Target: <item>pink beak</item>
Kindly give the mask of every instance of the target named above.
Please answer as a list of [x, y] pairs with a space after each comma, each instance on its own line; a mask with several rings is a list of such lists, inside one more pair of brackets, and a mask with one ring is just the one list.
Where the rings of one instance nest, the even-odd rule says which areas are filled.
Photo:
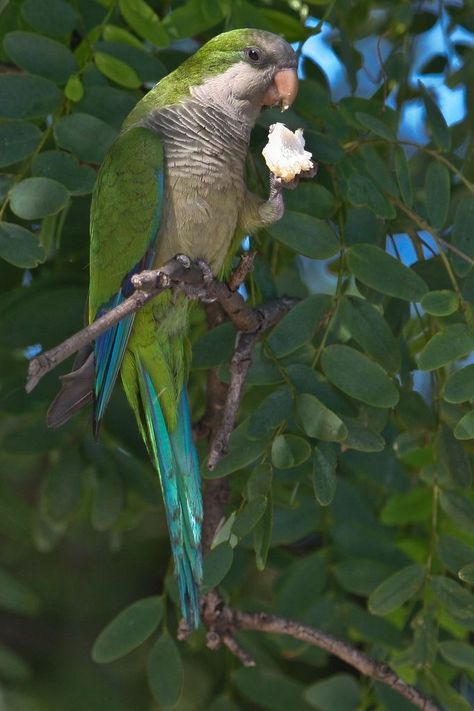
[[272, 82], [263, 99], [263, 105], [268, 106], [274, 106], [279, 104], [284, 111], [291, 106], [297, 96], [298, 90], [298, 77], [295, 69], [281, 69], [274, 76]]

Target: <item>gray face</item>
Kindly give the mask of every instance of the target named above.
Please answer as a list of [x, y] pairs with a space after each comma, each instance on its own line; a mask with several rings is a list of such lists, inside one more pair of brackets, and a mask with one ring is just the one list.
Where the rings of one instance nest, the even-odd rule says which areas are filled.
[[[239, 53], [242, 58], [221, 74], [205, 80], [200, 86], [191, 88], [191, 94], [208, 103], [218, 104], [228, 112], [237, 115], [243, 123], [252, 124], [264, 105], [273, 105], [281, 100], [281, 104], [287, 106], [294, 99], [297, 89], [297, 57], [291, 46], [282, 38], [269, 32], [259, 31], [249, 31], [247, 42]], [[278, 81], [283, 75], [290, 86], [289, 90], [283, 89]], [[285, 90], [290, 98], [287, 102]]]

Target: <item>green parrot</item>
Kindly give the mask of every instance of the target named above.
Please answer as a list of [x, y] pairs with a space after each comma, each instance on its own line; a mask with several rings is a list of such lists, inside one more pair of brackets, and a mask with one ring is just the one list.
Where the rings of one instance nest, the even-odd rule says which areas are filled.
[[[204, 260], [215, 274], [221, 274], [233, 251], [236, 236], [277, 220], [283, 215], [282, 183], [271, 175], [269, 199], [265, 201], [249, 192], [243, 179], [251, 131], [263, 106], [281, 105], [284, 109], [293, 102], [298, 88], [296, 55], [290, 45], [280, 37], [265, 31], [238, 29], [216, 36], [161, 81], [133, 109], [100, 168], [92, 200], [91, 219], [89, 318], [90, 323], [132, 294], [131, 277], [142, 270], [158, 267], [179, 253]], [[189, 302], [183, 295], [174, 299], [167, 291], [99, 337], [92, 351], [81, 356], [72, 373], [64, 377], [62, 389], [48, 411], [48, 425], [58, 426], [89, 401], [93, 402], [94, 433], [97, 433], [119, 373], [129, 403], [161, 483], [182, 612], [191, 630], [199, 625], [199, 587], [202, 579], [201, 528], [203, 514], [199, 465], [193, 440], [186, 388], [190, 357], [187, 339]]]

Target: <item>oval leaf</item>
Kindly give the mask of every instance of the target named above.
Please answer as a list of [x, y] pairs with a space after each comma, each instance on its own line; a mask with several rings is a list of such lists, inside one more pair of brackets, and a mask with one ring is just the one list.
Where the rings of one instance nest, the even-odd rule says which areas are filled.
[[474, 349], [474, 336], [465, 324], [458, 323], [448, 326], [442, 331], [436, 334], [431, 338], [418, 355], [417, 359], [420, 370], [434, 370], [466, 356]]
[[94, 643], [92, 651], [92, 657], [95, 662], [104, 663], [113, 661], [124, 656], [144, 642], [155, 630], [163, 617], [163, 605], [162, 600], [158, 595], [136, 601], [119, 613], [101, 632]]
[[416, 273], [380, 248], [374, 245], [361, 243], [352, 246], [346, 251], [347, 264], [352, 273], [363, 283], [376, 291], [409, 301], [419, 301], [428, 290], [426, 283]]
[[203, 568], [203, 576], [202, 591], [208, 591], [216, 587], [225, 577], [231, 568], [233, 559], [233, 550], [228, 543], [222, 543], [214, 548], [204, 557]]
[[465, 669], [468, 671], [474, 671], [474, 648], [465, 642], [454, 640], [440, 642], [439, 647], [441, 654], [447, 662], [457, 668]]
[[336, 463], [337, 463], [335, 451], [330, 445], [323, 445], [314, 448], [313, 455], [313, 467], [312, 478], [314, 493], [318, 503], [322, 506], [328, 506], [333, 500], [336, 490]]
[[434, 291], [431, 291], [424, 295], [421, 301], [422, 308], [429, 314], [437, 316], [447, 316], [453, 313], [458, 309], [459, 303], [459, 299], [455, 292], [448, 290], [438, 290]]
[[270, 234], [281, 243], [300, 254], [315, 259], [324, 259], [334, 256], [340, 249], [340, 243], [335, 233], [324, 221], [307, 214], [287, 210], [281, 220], [271, 225], [267, 229]]
[[474, 397], [474, 364], [471, 364], [452, 373], [446, 382], [444, 390], [444, 399], [452, 403], [459, 403], [467, 401]]
[[182, 693], [184, 678], [184, 672], [182, 663], [178, 648], [176, 644], [165, 631], [162, 636], [155, 642], [148, 658], [147, 669], [148, 682], [153, 695], [157, 702], [165, 708], [171, 708], [177, 704]]
[[97, 67], [105, 76], [119, 84], [128, 88], [137, 88], [141, 85], [141, 81], [134, 69], [124, 62], [109, 54], [101, 52], [94, 52], [94, 60]]
[[455, 427], [454, 432], [456, 439], [461, 440], [468, 440], [474, 438], [474, 410], [472, 410], [463, 416], [458, 422]]
[[303, 429], [307, 435], [325, 441], [342, 441], [347, 437], [348, 431], [346, 426], [340, 418], [313, 395], [307, 393], [303, 393], [297, 397], [297, 411], [302, 423]]
[[426, 174], [425, 183], [426, 205], [427, 212], [430, 223], [437, 229], [441, 229], [444, 225], [446, 221], [448, 213], [450, 200], [450, 175], [448, 170], [445, 165], [437, 161], [433, 161], [429, 166]]
[[63, 118], [54, 125], [54, 132], [57, 143], [60, 147], [72, 152], [82, 161], [100, 164], [115, 139], [117, 132], [109, 125], [94, 116], [77, 112]]
[[41, 131], [35, 126], [29, 123], [21, 121], [7, 121], [0, 124], [0, 168], [16, 163], [31, 155], [38, 145], [41, 138]]
[[392, 219], [396, 216], [396, 212], [393, 206], [370, 178], [362, 174], [358, 173], [350, 176], [348, 183], [348, 190], [347, 195], [351, 203], [356, 206], [366, 206], [377, 216], [383, 218]]
[[474, 584], [474, 561], [464, 566], [459, 570], [458, 574], [459, 578], [470, 585]]
[[72, 6], [63, 0], [43, 0], [41, 3], [36, 0], [25, 0], [21, 6], [21, 14], [28, 23], [32, 27], [39, 32], [49, 35], [60, 37], [67, 35], [75, 28], [77, 21], [77, 16]]
[[52, 179], [40, 177], [33, 177], [22, 181], [13, 188], [10, 193], [10, 207], [15, 214], [25, 220], [33, 220], [56, 214], [66, 206], [69, 200], [69, 192], [63, 185]]
[[328, 318], [333, 304], [331, 297], [323, 293], [310, 296], [294, 306], [273, 329], [267, 338], [266, 343], [277, 358], [281, 358], [293, 352], [312, 339], [320, 324]]
[[59, 84], [64, 84], [70, 75], [76, 73], [79, 68], [73, 53], [64, 45], [56, 41], [35, 33], [15, 31], [7, 34], [4, 39], [3, 45], [8, 55], [18, 66], [27, 71], [53, 81]]
[[33, 118], [45, 116], [55, 111], [61, 100], [61, 93], [55, 84], [48, 80], [40, 77], [23, 74], [0, 75], [0, 116], [8, 118]]
[[278, 435], [273, 441], [271, 451], [271, 459], [274, 466], [280, 469], [287, 469], [294, 468], [308, 459], [311, 453], [311, 449], [309, 443], [304, 439], [296, 435], [289, 434], [287, 435]]
[[13, 223], [4, 222], [0, 222], [0, 257], [12, 264], [21, 268], [33, 268], [43, 261], [45, 257], [44, 250], [35, 235], [21, 226]]
[[398, 608], [410, 599], [416, 594], [423, 584], [426, 572], [424, 566], [418, 564], [414, 564], [400, 570], [388, 578], [383, 582], [371, 593], [368, 603], [369, 609], [371, 613], [379, 615], [384, 615], [389, 613]]
[[397, 404], [399, 397], [398, 390], [382, 368], [357, 350], [344, 345], [334, 345], [326, 348], [323, 353], [321, 362], [323, 371], [327, 378], [341, 390], [352, 397], [374, 406], [389, 408]]

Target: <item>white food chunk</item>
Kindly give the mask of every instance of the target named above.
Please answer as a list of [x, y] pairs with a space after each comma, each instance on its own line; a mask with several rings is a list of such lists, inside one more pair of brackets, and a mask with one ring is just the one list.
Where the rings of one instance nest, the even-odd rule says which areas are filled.
[[312, 154], [308, 151], [304, 150], [305, 142], [302, 129], [297, 129], [294, 133], [282, 123], [276, 123], [270, 126], [268, 142], [262, 152], [266, 163], [270, 171], [285, 182], [290, 182], [297, 175], [314, 167], [312, 159]]

